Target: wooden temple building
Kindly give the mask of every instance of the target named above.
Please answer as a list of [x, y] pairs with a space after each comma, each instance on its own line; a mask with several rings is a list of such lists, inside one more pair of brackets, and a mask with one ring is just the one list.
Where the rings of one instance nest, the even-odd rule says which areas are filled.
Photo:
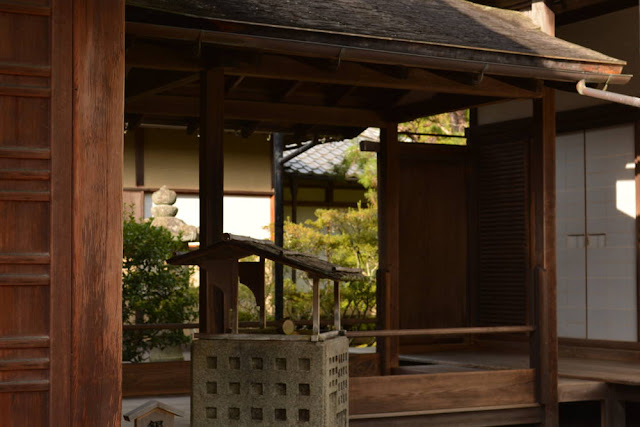
[[[495, 1], [494, 6], [530, 9], [528, 14], [456, 0], [328, 0], [323, 2], [263, 0], [0, 0], [0, 391], [0, 424], [12, 426], [120, 425], [121, 417], [121, 281], [122, 140], [125, 121], [196, 125], [200, 134], [201, 243], [206, 246], [222, 238], [222, 142], [225, 129], [242, 133], [267, 132], [287, 141], [308, 141], [315, 135], [350, 138], [369, 126], [381, 128], [381, 143], [367, 147], [377, 152], [380, 187], [378, 301], [378, 330], [352, 334], [378, 337], [376, 353], [350, 355], [349, 417], [353, 425], [558, 425], [560, 402], [601, 401], [603, 425], [624, 425], [622, 402], [640, 398], [633, 382], [580, 376], [594, 364], [560, 365], [571, 382], [560, 381], [556, 312], [556, 130], [555, 91], [573, 90], [580, 79], [598, 88], [627, 83], [632, 76], [623, 74], [625, 62], [553, 37], [554, 10], [568, 14], [582, 8], [579, 1]], [[399, 143], [397, 123], [439, 113], [493, 104], [506, 100], [520, 100], [532, 107], [532, 121], [519, 132], [470, 132], [466, 147]], [[206, 270], [201, 283], [200, 333], [221, 333], [219, 290], [206, 281]], [[612, 371], [626, 378], [629, 367], [620, 360]], [[588, 0], [596, 8], [611, 2]]]

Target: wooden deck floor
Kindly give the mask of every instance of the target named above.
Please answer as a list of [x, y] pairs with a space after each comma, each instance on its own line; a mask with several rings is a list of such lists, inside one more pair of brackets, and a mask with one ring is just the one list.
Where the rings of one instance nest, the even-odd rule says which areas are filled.
[[[640, 363], [632, 361], [617, 361], [568, 357], [561, 356], [559, 360], [559, 394], [561, 402], [567, 402], [589, 400], [600, 400], [606, 393], [607, 384], [616, 384], [630, 386], [640, 386]], [[450, 367], [457, 369], [480, 369], [484, 370], [517, 369], [527, 368], [529, 364], [528, 355], [516, 352], [504, 352], [482, 349], [457, 351], [446, 351], [428, 354], [401, 356], [401, 361], [415, 365], [402, 368], [400, 373], [409, 373], [401, 371], [440, 370]]]

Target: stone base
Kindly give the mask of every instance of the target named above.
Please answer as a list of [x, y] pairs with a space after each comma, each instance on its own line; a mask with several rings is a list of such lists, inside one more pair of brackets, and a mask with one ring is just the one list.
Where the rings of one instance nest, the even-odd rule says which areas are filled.
[[259, 335], [219, 335], [200, 339], [193, 342], [192, 357], [192, 401], [191, 414], [193, 426], [247, 426], [262, 425], [293, 426], [346, 426], [348, 422], [348, 341], [346, 337], [337, 336], [314, 342], [307, 337], [290, 337]]

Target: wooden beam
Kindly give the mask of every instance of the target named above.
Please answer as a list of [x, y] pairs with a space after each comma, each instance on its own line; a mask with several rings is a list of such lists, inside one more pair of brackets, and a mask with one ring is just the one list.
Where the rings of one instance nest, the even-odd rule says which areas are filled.
[[376, 330], [358, 331], [351, 331], [347, 332], [347, 336], [351, 338], [362, 337], [387, 337], [410, 336], [449, 336], [471, 334], [488, 334], [511, 333], [526, 333], [533, 332], [534, 328], [529, 326], [493, 326], [491, 327], [471, 327], [449, 328], [421, 329]]
[[[171, 48], [156, 43], [137, 41], [127, 49], [126, 56], [126, 61], [127, 67], [157, 70], [166, 70], [192, 72], [199, 72], [205, 69], [200, 65], [200, 60], [193, 55], [187, 53], [189, 49], [179, 48]], [[127, 26], [131, 26], [130, 22]]]
[[226, 87], [225, 91], [225, 95], [228, 96], [239, 87], [242, 82], [246, 79], [242, 76], [238, 76]]
[[292, 81], [284, 91], [280, 91], [273, 96], [273, 101], [281, 103], [284, 102], [298, 90], [303, 83], [299, 81]]
[[544, 425], [554, 426], [558, 423], [558, 356], [556, 294], [555, 198], [555, 143], [556, 133], [555, 110], [555, 93], [553, 89], [543, 87], [543, 98], [534, 101], [534, 135], [531, 152], [531, 168], [530, 189], [533, 218], [531, 222], [532, 238], [532, 256], [531, 265], [534, 269], [535, 283], [534, 291], [536, 332], [532, 336], [531, 348], [532, 354], [531, 359], [536, 370], [539, 402], [544, 405], [545, 416]]
[[528, 14], [533, 22], [540, 27], [541, 31], [552, 36], [555, 36], [555, 15], [549, 4], [552, 2], [549, 0], [532, 0], [531, 4], [531, 8]]
[[[299, 123], [358, 127], [381, 126], [384, 122], [376, 111], [352, 108], [317, 106], [250, 101], [230, 100], [226, 99], [224, 103], [224, 119], [230, 119], [284, 123]], [[172, 96], [151, 96], [140, 100], [126, 103], [125, 110], [130, 113], [175, 117], [195, 117], [199, 116], [198, 102], [196, 98]]]
[[[231, 55], [219, 55], [217, 66], [225, 67], [225, 74], [237, 76], [305, 81], [328, 84], [337, 84], [349, 86], [371, 87], [451, 93], [492, 96], [510, 98], [526, 98], [537, 97], [541, 94], [534, 89], [529, 90], [517, 85], [512, 85], [490, 76], [485, 76], [479, 84], [472, 84], [474, 73], [470, 73], [469, 83], [465, 83], [456, 78], [448, 78], [444, 72], [431, 72], [425, 69], [400, 67], [402, 79], [399, 72], [392, 72], [389, 65], [365, 65], [354, 62], [343, 61], [338, 70], [322, 68], [289, 56], [265, 54], [256, 59]], [[139, 68], [183, 70], [197, 70], [201, 68], [197, 60], [185, 60], [183, 54], [175, 49], [155, 46], [148, 51], [127, 53], [127, 64]], [[186, 67], [185, 62], [192, 64]], [[385, 67], [383, 72], [379, 67]]]
[[529, 369], [523, 370], [506, 370], [454, 373], [411, 375], [398, 375], [375, 377], [360, 377], [350, 378], [349, 391], [349, 415], [393, 413], [408, 411], [414, 411], [521, 404], [535, 404], [534, 371]]
[[185, 77], [170, 81], [127, 97], [125, 100], [129, 102], [141, 99], [149, 96], [159, 94], [163, 92], [177, 88], [182, 87], [191, 83], [198, 81], [200, 77], [200, 73], [196, 73]]
[[481, 427], [503, 425], [539, 425], [541, 418], [541, 411], [538, 405], [531, 404], [523, 405], [505, 405], [490, 407], [459, 408], [448, 410], [412, 411], [388, 414], [349, 415], [349, 426], [384, 427], [431, 426], [452, 426]]
[[452, 95], [438, 94], [427, 100], [405, 105], [393, 107], [383, 114], [385, 118], [396, 121], [400, 123], [408, 122], [417, 118], [431, 116], [431, 115], [471, 108], [485, 104], [498, 101], [498, 98], [488, 97], [475, 97], [460, 95]]
[[[201, 89], [200, 122], [199, 184], [200, 192], [200, 237], [202, 248], [222, 238], [223, 231], [223, 185], [224, 181], [223, 158], [224, 106], [224, 74], [222, 69], [216, 68], [202, 72], [200, 80]], [[205, 269], [201, 269], [200, 300], [200, 313], [201, 333], [219, 333], [224, 331], [224, 305], [222, 299], [214, 287], [214, 277]]]
[[305, 81], [329, 84], [338, 84], [352, 86], [427, 91], [473, 95], [480, 95], [513, 98], [526, 98], [539, 96], [535, 89], [527, 90], [486, 75], [483, 80], [477, 84], [473, 84], [473, 74], [469, 74], [468, 83], [449, 77], [443, 72], [432, 72], [425, 69], [415, 68], [402, 68], [403, 78], [391, 76], [387, 68], [383, 73], [379, 68], [352, 62], [342, 62], [338, 70], [324, 70], [295, 60], [286, 56], [272, 55], [263, 55], [259, 62], [253, 61], [243, 63], [239, 61], [235, 64], [225, 64], [225, 73], [231, 75], [240, 75], [250, 77], [281, 79]]

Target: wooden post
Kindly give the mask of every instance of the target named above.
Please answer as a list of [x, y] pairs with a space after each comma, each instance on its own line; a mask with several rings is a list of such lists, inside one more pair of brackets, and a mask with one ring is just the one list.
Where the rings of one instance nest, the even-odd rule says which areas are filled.
[[636, 218], [635, 222], [636, 244], [636, 285], [637, 293], [636, 300], [637, 314], [636, 318], [637, 326], [637, 338], [640, 342], [640, 121], [636, 121], [634, 128], [635, 169], [635, 180], [636, 202]]
[[334, 328], [337, 332], [341, 330], [341, 322], [340, 299], [340, 282], [336, 280], [334, 283]]
[[[291, 202], [291, 222], [297, 223], [297, 201], [298, 187], [298, 183], [296, 179], [293, 175], [290, 175], [290, 180]], [[291, 281], [295, 284], [297, 280], [297, 272], [295, 268], [291, 268]]]
[[144, 128], [138, 128], [135, 132], [135, 181], [137, 187], [144, 187], [144, 158], [145, 136], [145, 132]]
[[532, 334], [531, 357], [537, 376], [538, 399], [544, 406], [544, 426], [554, 426], [558, 424], [558, 394], [557, 390], [558, 356], [556, 298], [555, 199], [555, 156], [556, 152], [555, 95], [553, 88], [543, 87], [543, 98], [534, 100], [534, 134], [531, 150], [531, 174], [530, 191], [532, 196], [531, 205], [533, 216], [531, 223], [532, 237], [531, 265], [537, 278], [534, 289], [535, 307], [536, 332]]
[[317, 338], [320, 332], [320, 306], [319, 285], [319, 281], [318, 277], [313, 277], [313, 289], [312, 312], [313, 337]]
[[[273, 134], [273, 176], [274, 198], [274, 224], [275, 228], [274, 233], [274, 240], [275, 246], [283, 247], [284, 231], [283, 178], [283, 169], [282, 162], [284, 147], [284, 135], [277, 132]], [[283, 268], [282, 264], [275, 263], [274, 267], [275, 297], [275, 316], [276, 320], [282, 320], [284, 316], [284, 311]]]
[[263, 257], [259, 257], [259, 262], [261, 274], [260, 286], [262, 290], [262, 297], [260, 303], [261, 303], [260, 310], [260, 321], [262, 329], [266, 329], [267, 325], [266, 310], [266, 300], [265, 277], [265, 272], [264, 268], [265, 264], [265, 260]]
[[536, 24], [540, 26], [541, 31], [552, 36], [555, 36], [555, 15], [548, 5], [549, 0], [532, 0], [531, 5], [531, 9], [529, 13], [531, 20]]
[[[224, 100], [224, 73], [222, 69], [214, 68], [201, 73], [200, 87], [201, 91], [199, 174], [200, 202], [200, 247], [206, 247], [222, 237], [223, 229], [223, 194], [224, 172], [223, 166]], [[223, 314], [223, 303], [219, 290], [214, 289], [213, 285], [208, 282], [208, 274], [206, 269], [202, 269], [200, 275], [200, 333], [222, 333], [224, 324], [219, 321], [225, 318]]]
[[[52, 10], [51, 30], [41, 34], [52, 34], [50, 58], [52, 62], [50, 125], [52, 174], [51, 179], [51, 223], [47, 228], [38, 228], [40, 207], [31, 208], [36, 218], [29, 226], [34, 230], [46, 230], [51, 235], [50, 246], [45, 249], [51, 256], [50, 300], [45, 307], [37, 301], [13, 300], [22, 316], [32, 335], [50, 335], [50, 387], [40, 389], [42, 397], [24, 401], [20, 395], [29, 396], [29, 389], [15, 395], [15, 401], [29, 402], [24, 406], [8, 406], [9, 415], [1, 410], [0, 424], [28, 425], [39, 422], [38, 416], [49, 401], [49, 415], [42, 420], [43, 425], [120, 425], [122, 334], [121, 324], [122, 204], [124, 61], [124, 2], [120, 0], [107, 3], [95, 0], [81, 2], [59, 1], [50, 3]], [[46, 311], [51, 323], [49, 331], [27, 321]], [[33, 111], [16, 109], [15, 117], [25, 123]], [[32, 238], [27, 229], [22, 231], [24, 242], [31, 244], [45, 235]], [[29, 378], [15, 376], [16, 384]], [[24, 33], [23, 40], [38, 36]], [[47, 128], [47, 123], [37, 123]]]
[[[379, 252], [378, 291], [377, 295], [379, 312], [378, 319], [378, 329], [399, 329], [398, 299], [399, 291], [399, 167], [399, 145], [397, 131], [397, 123], [388, 123], [387, 127], [380, 130], [381, 147], [378, 156], [378, 163], [379, 185], [378, 189], [379, 223]], [[391, 369], [399, 366], [398, 354], [399, 338], [387, 338], [378, 342], [379, 349], [382, 359], [382, 373], [386, 375], [390, 374]]]

